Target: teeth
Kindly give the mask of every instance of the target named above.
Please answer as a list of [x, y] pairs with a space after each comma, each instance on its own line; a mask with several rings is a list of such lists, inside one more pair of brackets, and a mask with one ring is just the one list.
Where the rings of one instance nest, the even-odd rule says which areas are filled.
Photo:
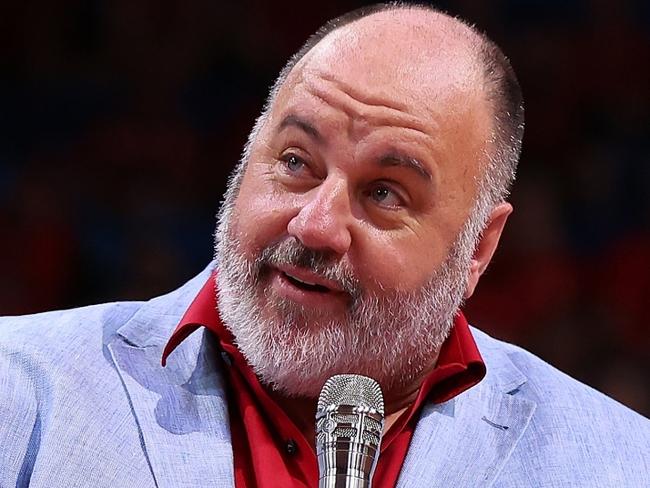
[[312, 286], [316, 286], [317, 284], [300, 279], [290, 274], [286, 273], [287, 275], [288, 276], [297, 281], [304, 284]]

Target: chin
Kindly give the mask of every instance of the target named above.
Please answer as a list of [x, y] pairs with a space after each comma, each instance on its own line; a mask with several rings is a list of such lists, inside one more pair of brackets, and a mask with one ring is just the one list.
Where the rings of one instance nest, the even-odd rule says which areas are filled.
[[266, 329], [266, 333], [258, 333], [248, 337], [252, 342], [239, 343], [240, 348], [262, 383], [274, 391], [289, 397], [317, 398], [325, 382], [332, 376], [338, 374], [361, 374], [375, 379], [381, 386], [384, 392], [394, 391], [405, 386], [431, 362], [431, 347], [423, 347], [411, 350], [395, 346], [376, 338], [361, 339], [350, 330], [342, 327], [338, 324], [311, 324], [307, 325], [292, 324], [291, 328]]

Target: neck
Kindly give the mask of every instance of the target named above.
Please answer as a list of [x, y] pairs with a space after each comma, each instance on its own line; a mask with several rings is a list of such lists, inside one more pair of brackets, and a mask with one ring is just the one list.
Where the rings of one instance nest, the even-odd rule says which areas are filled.
[[[303, 434], [311, 446], [315, 449], [315, 417], [317, 405], [317, 398], [300, 398], [290, 397], [271, 391], [270, 394], [273, 398]], [[384, 429], [384, 435], [401, 415], [413, 404], [424, 380], [434, 368], [437, 361], [437, 354], [432, 363], [405, 386], [395, 391], [384, 391], [385, 416]]]

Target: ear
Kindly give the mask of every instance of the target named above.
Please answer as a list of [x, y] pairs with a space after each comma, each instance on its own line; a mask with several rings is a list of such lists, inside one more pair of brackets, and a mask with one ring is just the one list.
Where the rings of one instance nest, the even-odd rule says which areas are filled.
[[472, 296], [480, 278], [487, 267], [496, 249], [507, 220], [513, 209], [510, 203], [504, 202], [494, 207], [490, 215], [487, 226], [484, 230], [475, 250], [473, 258], [471, 262], [469, 273], [469, 277], [465, 294], [466, 299]]

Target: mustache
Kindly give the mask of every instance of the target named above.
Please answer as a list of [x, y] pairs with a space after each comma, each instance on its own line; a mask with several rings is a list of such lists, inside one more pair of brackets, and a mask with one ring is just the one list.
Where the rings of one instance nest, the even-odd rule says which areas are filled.
[[269, 266], [289, 265], [306, 269], [321, 277], [335, 282], [347, 293], [353, 297], [358, 297], [361, 292], [360, 282], [350, 267], [339, 259], [337, 255], [330, 251], [317, 250], [306, 247], [296, 237], [290, 237], [282, 241], [270, 245], [264, 249], [256, 260], [256, 267], [260, 272]]

